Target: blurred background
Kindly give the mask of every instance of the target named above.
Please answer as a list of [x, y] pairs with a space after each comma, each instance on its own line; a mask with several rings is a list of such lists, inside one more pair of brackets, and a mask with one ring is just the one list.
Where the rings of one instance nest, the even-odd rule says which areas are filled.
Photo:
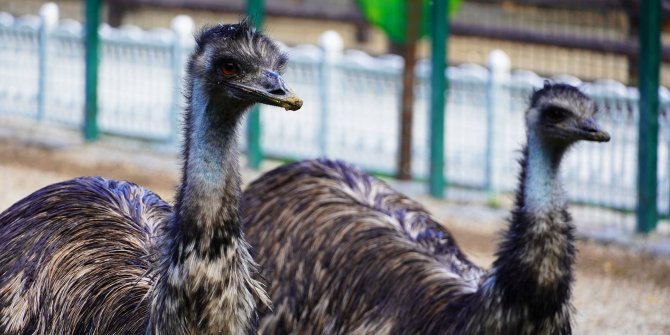
[[[564, 178], [581, 239], [576, 292], [578, 334], [670, 334], [670, 293], [670, 137], [670, 0], [451, 0], [442, 26], [432, 24], [431, 0], [112, 0], [100, 1], [62, 0], [51, 2], [32, 0], [0, 0], [0, 211], [46, 184], [86, 174], [131, 180], [150, 188], [170, 200], [177, 181], [184, 63], [193, 47], [192, 35], [204, 24], [235, 21], [253, 12], [268, 35], [281, 42], [291, 59], [285, 78], [306, 103], [295, 114], [264, 106], [247, 118], [241, 135], [245, 183], [282, 162], [325, 156], [352, 162], [428, 205], [454, 232], [461, 244], [480, 264], [489, 265], [497, 231], [502, 227], [516, 183], [517, 161], [524, 138], [523, 114], [530, 94], [547, 80], [578, 85], [600, 105], [599, 122], [613, 137], [608, 144], [584, 143], [574, 149], [564, 166]], [[438, 61], [446, 61], [447, 68], [437, 72], [446, 83], [445, 90], [432, 90]], [[435, 159], [443, 160], [441, 171], [429, 170]], [[439, 60], [431, 52], [446, 47]], [[436, 128], [435, 115], [444, 117]]]

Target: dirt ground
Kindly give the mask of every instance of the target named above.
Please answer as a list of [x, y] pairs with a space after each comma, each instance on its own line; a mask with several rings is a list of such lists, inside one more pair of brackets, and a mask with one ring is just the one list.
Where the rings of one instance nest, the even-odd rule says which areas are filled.
[[[104, 140], [97, 144], [84, 144], [76, 137], [56, 142], [39, 127], [33, 129], [27, 134], [19, 135], [11, 130], [4, 129], [0, 125], [0, 212], [21, 198], [48, 184], [83, 175], [100, 175], [111, 178], [129, 180], [148, 187], [166, 199], [171, 200], [178, 177], [178, 161], [175, 155], [164, 150], [160, 153], [133, 142], [113, 141]], [[579, 251], [573, 301], [577, 311], [575, 334], [670, 334], [670, 258], [649, 255], [619, 247], [602, 245], [580, 240], [577, 244]], [[491, 264], [499, 230], [504, 228], [504, 211], [492, 212], [487, 208], [476, 205], [451, 204], [428, 199], [424, 196], [416, 196], [435, 212], [453, 232], [462, 248], [477, 263], [487, 267]], [[244, 170], [243, 179], [247, 182], [258, 176], [258, 172]], [[467, 211], [482, 214], [465, 218], [458, 213]]]

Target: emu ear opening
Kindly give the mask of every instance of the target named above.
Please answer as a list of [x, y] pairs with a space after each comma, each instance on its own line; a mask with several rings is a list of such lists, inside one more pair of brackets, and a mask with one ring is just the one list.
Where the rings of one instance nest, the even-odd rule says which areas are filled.
[[254, 19], [253, 17], [245, 16], [247, 17], [243, 17], [241, 21], [237, 24], [237, 29], [234, 33], [233, 38], [238, 39], [245, 37], [250, 37], [254, 32], [255, 34], [255, 29], [252, 23], [253, 23]]
[[256, 30], [256, 24], [255, 24], [258, 20], [259, 19], [255, 16], [243, 16], [238, 24], [239, 30], [240, 31], [251, 32], [255, 32]]

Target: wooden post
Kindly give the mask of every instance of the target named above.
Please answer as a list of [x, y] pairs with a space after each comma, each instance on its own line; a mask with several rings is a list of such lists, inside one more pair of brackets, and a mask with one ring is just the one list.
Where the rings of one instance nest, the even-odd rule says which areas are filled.
[[417, 42], [420, 36], [421, 25], [422, 0], [406, 0], [407, 7], [406, 36], [403, 53], [405, 63], [403, 73], [403, 91], [401, 105], [400, 128], [400, 150], [397, 175], [397, 178], [401, 180], [407, 180], [411, 179], [411, 158], [412, 136], [413, 113], [414, 93], [414, 72], [416, 60], [416, 48]]

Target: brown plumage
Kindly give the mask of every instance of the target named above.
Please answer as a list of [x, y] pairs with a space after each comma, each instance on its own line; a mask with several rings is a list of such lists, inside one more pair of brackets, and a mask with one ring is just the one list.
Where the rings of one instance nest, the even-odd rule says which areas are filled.
[[248, 251], [248, 246], [240, 229], [239, 214], [240, 183], [236, 132], [240, 118], [253, 103], [259, 102], [296, 110], [303, 104], [287, 87], [279, 74], [286, 63], [286, 58], [272, 40], [252, 29], [244, 20], [241, 24], [221, 25], [203, 30], [197, 37], [196, 49], [189, 62], [186, 89], [188, 105], [185, 121], [185, 137], [182, 178], [174, 208], [146, 189], [128, 182], [109, 180], [99, 177], [83, 177], [48, 186], [28, 196], [0, 214], [0, 334], [235, 334], [254, 333], [257, 322], [256, 303], [269, 304], [264, 288], [256, 278], [256, 266]]
[[578, 140], [605, 141], [610, 137], [599, 129], [592, 118], [595, 108], [593, 102], [572, 86], [548, 84], [533, 95], [526, 117], [528, 141], [521, 163], [522, 168], [515, 208], [510, 219], [510, 227], [503, 237], [493, 268], [487, 271], [476, 266], [464, 256], [448, 231], [442, 226], [418, 203], [393, 190], [385, 183], [343, 162], [324, 160], [303, 161], [281, 167], [266, 174], [250, 185], [243, 195], [242, 213], [245, 231], [267, 280], [274, 309], [265, 311], [261, 321], [261, 333], [270, 334], [571, 334], [570, 290], [574, 257], [572, 226], [558, 177], [560, 160], [568, 148]]

